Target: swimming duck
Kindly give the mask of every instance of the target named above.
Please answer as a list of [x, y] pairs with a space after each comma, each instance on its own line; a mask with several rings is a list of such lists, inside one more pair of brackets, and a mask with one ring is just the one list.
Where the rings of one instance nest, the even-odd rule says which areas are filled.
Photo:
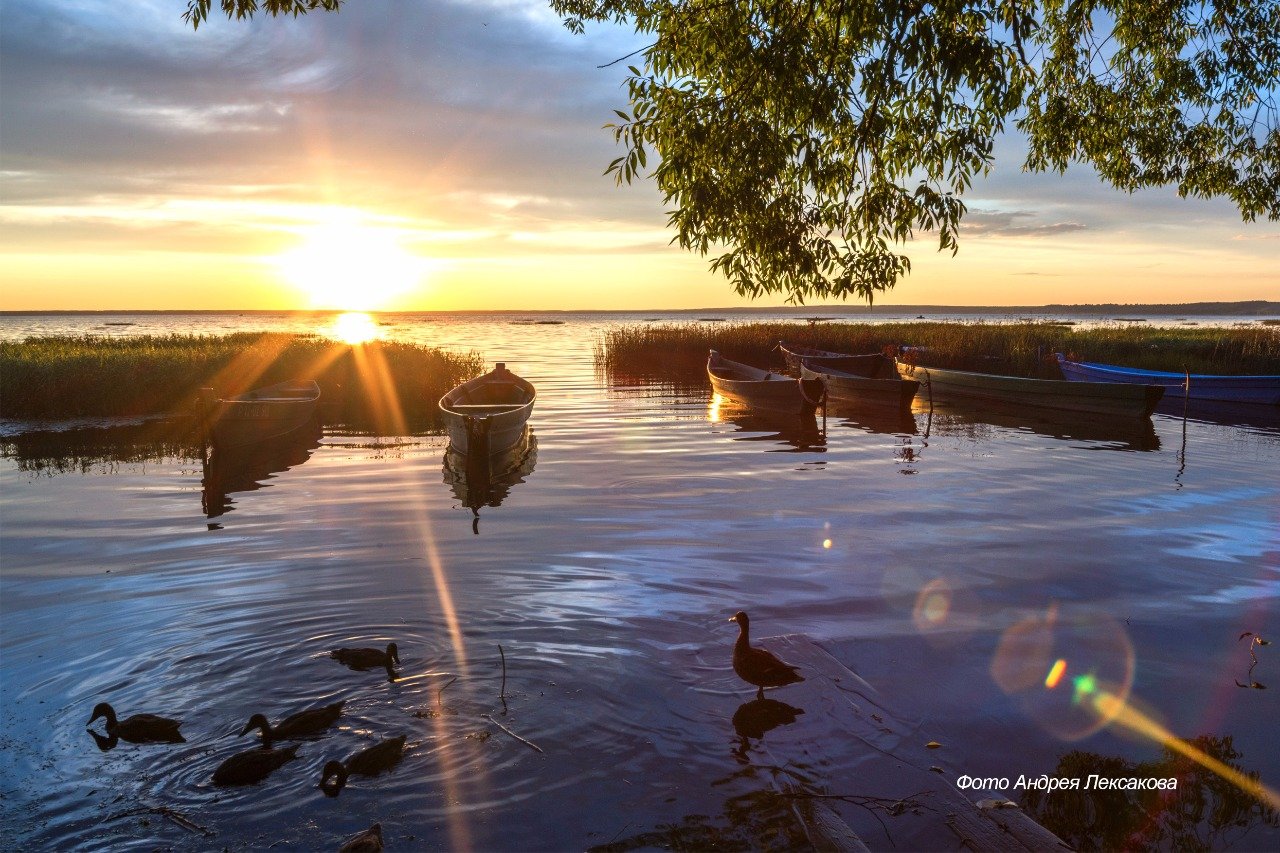
[[[397, 737], [384, 740], [377, 744], [355, 753], [344, 762], [334, 760], [327, 762], [323, 769], [320, 786], [332, 795], [341, 790], [350, 775], [375, 776], [395, 766], [402, 759], [406, 736], [402, 735]], [[332, 776], [335, 782], [330, 782]]]
[[273, 728], [263, 714], [254, 714], [241, 732], [241, 737], [256, 727], [261, 731], [263, 742], [268, 745], [272, 740], [297, 738], [320, 733], [330, 727], [339, 718], [346, 699], [332, 704], [299, 712], [285, 718]]
[[346, 841], [339, 849], [339, 853], [379, 853], [383, 850], [382, 831], [380, 823], [374, 823], [369, 829], [354, 836]]
[[233, 785], [254, 784], [264, 779], [276, 769], [291, 760], [295, 759], [299, 744], [280, 749], [261, 747], [234, 755], [222, 762], [213, 774], [213, 782], [217, 785]]
[[739, 611], [729, 621], [739, 623], [740, 632], [734, 647], [732, 660], [734, 672], [745, 681], [758, 687], [757, 699], [764, 699], [764, 687], [779, 687], [803, 681], [803, 677], [799, 675], [796, 667], [784, 663], [769, 651], [751, 647], [749, 640], [749, 617], [745, 612]]
[[362, 670], [378, 667], [384, 667], [390, 670], [393, 664], [399, 664], [398, 649], [396, 643], [392, 642], [387, 645], [385, 651], [374, 648], [339, 648], [331, 651], [330, 656], [334, 659], [353, 669]]
[[181, 721], [150, 714], [137, 714], [119, 721], [113, 707], [104, 701], [95, 706], [91, 718], [86, 725], [91, 725], [100, 717], [106, 717], [105, 729], [109, 737], [122, 739], [134, 743], [178, 743], [185, 742], [185, 738], [178, 731]]

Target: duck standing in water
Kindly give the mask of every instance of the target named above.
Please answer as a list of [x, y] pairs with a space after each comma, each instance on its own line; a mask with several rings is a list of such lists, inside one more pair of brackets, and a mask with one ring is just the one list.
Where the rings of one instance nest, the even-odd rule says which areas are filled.
[[134, 743], [182, 743], [186, 740], [178, 731], [181, 721], [150, 714], [136, 714], [122, 720], [118, 719], [113, 707], [105, 702], [100, 702], [94, 708], [91, 718], [86, 725], [91, 725], [100, 717], [106, 717], [105, 727], [109, 740], [117, 738]]
[[390, 672], [394, 663], [399, 665], [398, 649], [396, 643], [392, 642], [387, 644], [386, 651], [374, 648], [339, 648], [331, 651], [330, 656], [339, 662], [355, 670], [365, 670], [383, 666]]
[[740, 632], [734, 647], [732, 661], [734, 671], [742, 679], [758, 688], [757, 699], [764, 699], [764, 687], [780, 687], [805, 680], [799, 674], [796, 667], [786, 664], [769, 651], [751, 646], [749, 639], [749, 617], [745, 612], [739, 611], [729, 621], [739, 623]]
[[269, 745], [273, 740], [290, 739], [318, 734], [329, 728], [340, 717], [346, 699], [332, 704], [299, 712], [285, 718], [277, 725], [273, 727], [263, 714], [254, 714], [239, 735], [243, 736], [255, 728], [260, 729], [264, 745]]
[[276, 769], [291, 760], [295, 759], [299, 746], [295, 745], [280, 749], [262, 747], [236, 754], [225, 760], [214, 772], [213, 781], [215, 785], [236, 785], [253, 784], [263, 780]]
[[379, 853], [383, 850], [382, 829], [380, 823], [374, 823], [370, 828], [348, 839], [339, 849], [339, 853]]
[[331, 796], [336, 796], [345, 785], [349, 775], [375, 776], [392, 768], [402, 760], [406, 736], [402, 735], [397, 737], [384, 740], [375, 745], [353, 754], [344, 762], [334, 760], [326, 763], [323, 769], [320, 787]]

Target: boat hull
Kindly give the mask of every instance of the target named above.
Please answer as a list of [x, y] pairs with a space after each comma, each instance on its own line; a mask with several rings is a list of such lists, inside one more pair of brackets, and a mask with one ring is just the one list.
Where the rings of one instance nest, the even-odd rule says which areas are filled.
[[1189, 374], [1173, 372], [1141, 370], [1106, 364], [1071, 361], [1059, 352], [1056, 356], [1060, 369], [1068, 381], [1158, 385], [1165, 388], [1167, 396], [1187, 399], [1259, 405], [1280, 406], [1280, 375], [1229, 376], [1225, 375]]
[[898, 361], [897, 368], [901, 376], [919, 381], [922, 393], [943, 397], [950, 396], [992, 400], [1013, 405], [1114, 416], [1137, 417], [1149, 416], [1165, 392], [1161, 386], [1037, 379], [995, 375], [913, 365]]
[[779, 342], [778, 348], [783, 354], [789, 368], [799, 376], [804, 362], [808, 362], [810, 367], [816, 369], [832, 368], [847, 373], [870, 378], [894, 378], [893, 361], [880, 353], [861, 354], [857, 355], [839, 353]]
[[855, 403], [871, 403], [909, 408], [913, 399], [919, 388], [919, 382], [913, 379], [906, 379], [896, 375], [891, 378], [868, 378], [829, 367], [811, 367], [808, 359], [803, 359], [801, 367], [801, 379], [821, 382], [828, 400]]
[[713, 350], [708, 358], [707, 371], [712, 387], [716, 393], [752, 407], [768, 409], [775, 411], [813, 412], [820, 400], [821, 388], [817, 383], [802, 385], [802, 380], [725, 359]]
[[215, 447], [236, 447], [279, 438], [295, 433], [313, 422], [321, 391], [315, 381], [293, 381], [264, 387], [240, 396], [217, 400], [208, 413], [210, 438]]
[[451, 448], [457, 453], [494, 455], [504, 453], [520, 442], [536, 401], [536, 390], [531, 383], [506, 369], [505, 364], [499, 363], [493, 371], [463, 383], [444, 395], [439, 404]]

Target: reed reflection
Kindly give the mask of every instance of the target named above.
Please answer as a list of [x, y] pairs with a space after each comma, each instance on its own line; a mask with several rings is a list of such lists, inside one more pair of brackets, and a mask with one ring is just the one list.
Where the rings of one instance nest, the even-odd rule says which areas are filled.
[[442, 464], [443, 479], [462, 506], [472, 511], [474, 533], [479, 534], [479, 509], [484, 506], [497, 507], [506, 499], [512, 487], [523, 482], [532, 474], [537, 462], [537, 440], [531, 428], [526, 426], [523, 436], [509, 449], [494, 455], [479, 453], [462, 454], [451, 447], [446, 449]]
[[[202, 508], [208, 519], [218, 518], [235, 508], [231, 494], [251, 492], [266, 487], [269, 481], [281, 474], [306, 462], [320, 445], [323, 430], [318, 423], [313, 422], [304, 428], [272, 440], [244, 445], [214, 448], [204, 460], [202, 467]], [[220, 525], [210, 525], [210, 529], [215, 529]]]
[[[1231, 850], [1257, 826], [1280, 826], [1280, 818], [1274, 806], [1240, 788], [1229, 779], [1168, 746], [1157, 760], [1141, 762], [1086, 751], [1071, 751], [1061, 755], [1053, 777], [1081, 780], [1077, 789], [1061, 788], [1048, 792], [1030, 788], [1021, 798], [1024, 809], [1044, 826], [1077, 850]], [[1244, 776], [1250, 775], [1239, 760], [1244, 756], [1234, 747], [1232, 736], [1202, 735], [1187, 743], [1198, 752]], [[1085, 784], [1091, 775], [1110, 780], [1137, 780], [1158, 783], [1176, 779], [1176, 788], [1089, 787]]]
[[32, 430], [0, 437], [0, 457], [13, 459], [19, 471], [47, 477], [68, 473], [112, 473], [119, 465], [157, 462], [197, 460], [201, 458], [200, 437], [188, 420], [175, 418], [123, 424], [100, 421], [73, 428], [53, 430]]

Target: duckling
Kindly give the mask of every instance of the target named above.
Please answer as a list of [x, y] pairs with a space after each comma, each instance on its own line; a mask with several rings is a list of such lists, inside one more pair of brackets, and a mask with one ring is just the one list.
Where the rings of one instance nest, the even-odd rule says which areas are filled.
[[[354, 775], [375, 776], [392, 768], [402, 760], [406, 736], [402, 735], [397, 737], [384, 740], [375, 745], [353, 754], [344, 762], [334, 760], [327, 762], [323, 769], [320, 786], [333, 796], [344, 787], [349, 776]], [[330, 783], [330, 777], [334, 777], [334, 782]]]
[[264, 745], [278, 739], [292, 739], [317, 734], [327, 729], [340, 717], [346, 699], [332, 704], [299, 712], [285, 718], [273, 728], [263, 714], [254, 714], [239, 735], [243, 736], [255, 728], [260, 729]]
[[396, 643], [392, 642], [387, 644], [386, 651], [373, 648], [339, 648], [331, 651], [330, 656], [334, 659], [353, 669], [362, 670], [378, 667], [384, 667], [390, 670], [393, 664], [399, 664], [398, 649]]
[[91, 718], [86, 725], [91, 725], [100, 717], [106, 717], [105, 727], [109, 738], [117, 738], [136, 743], [182, 743], [186, 740], [178, 731], [181, 721], [150, 714], [137, 714], [119, 721], [113, 707], [104, 701], [95, 706]]
[[299, 745], [295, 744], [286, 748], [278, 749], [267, 747], [260, 747], [234, 755], [222, 762], [213, 774], [214, 785], [236, 785], [253, 784], [263, 780], [276, 769], [291, 760], [295, 759]]
[[739, 611], [729, 621], [739, 623], [740, 632], [734, 647], [732, 661], [734, 671], [745, 681], [758, 687], [757, 699], [764, 699], [764, 687], [778, 687], [804, 681], [795, 667], [784, 663], [769, 651], [751, 647], [749, 640], [749, 617], [745, 612]]
[[380, 823], [374, 823], [369, 829], [354, 836], [346, 841], [337, 853], [379, 853], [383, 850], [382, 831]]

